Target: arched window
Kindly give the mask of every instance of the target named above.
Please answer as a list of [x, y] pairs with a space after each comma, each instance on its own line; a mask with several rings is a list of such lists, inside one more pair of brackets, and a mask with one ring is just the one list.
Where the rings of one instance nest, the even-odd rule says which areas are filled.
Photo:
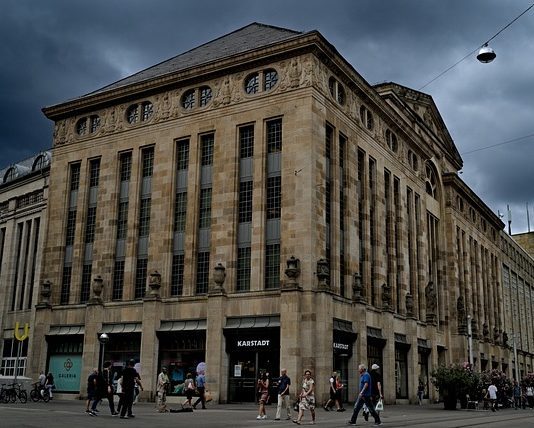
[[34, 171], [42, 169], [46, 167], [49, 163], [49, 159], [47, 155], [45, 154], [41, 154], [36, 157], [32, 167], [32, 171]]
[[437, 179], [433, 169], [428, 163], [425, 168], [426, 176], [425, 184], [426, 188], [426, 193], [433, 197], [435, 199], [437, 199]]
[[369, 130], [373, 130], [374, 126], [374, 119], [372, 114], [366, 107], [362, 105], [360, 108], [360, 117], [361, 121], [365, 128]]
[[16, 167], [12, 166], [6, 172], [3, 179], [3, 182], [6, 183], [13, 180], [17, 177], [18, 174], [17, 173]]
[[395, 153], [397, 153], [398, 149], [398, 142], [396, 134], [394, 133], [389, 129], [387, 129], [385, 134], [386, 140], [387, 146], [388, 144], [389, 149]]

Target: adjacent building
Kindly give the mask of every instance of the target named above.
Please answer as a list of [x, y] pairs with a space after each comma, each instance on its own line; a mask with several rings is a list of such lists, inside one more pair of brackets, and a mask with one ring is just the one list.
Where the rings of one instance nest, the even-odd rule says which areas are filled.
[[[219, 402], [254, 401], [256, 380], [263, 369], [275, 374], [284, 366], [295, 380], [308, 368], [313, 369], [319, 398], [328, 396], [327, 379], [333, 369], [340, 370], [349, 397], [356, 393], [358, 363], [378, 363], [383, 370], [386, 401], [413, 402], [420, 380], [433, 396], [428, 373], [439, 364], [468, 361], [468, 321], [472, 326], [474, 364], [479, 369], [494, 367], [509, 372], [519, 363], [524, 374], [532, 368], [532, 261], [503, 231], [503, 223], [458, 176], [463, 162], [430, 95], [393, 83], [370, 86], [318, 31], [300, 32], [254, 23], [79, 98], [42, 109], [55, 124], [53, 158], [50, 175], [48, 231], [43, 253], [41, 294], [34, 323], [31, 371], [36, 374], [43, 365], [56, 373], [61, 391], [78, 395], [88, 373], [102, 358], [112, 360], [118, 372], [129, 357], [138, 360], [147, 396], [151, 394], [160, 366], [169, 366], [173, 393], [179, 393], [185, 374], [206, 362], [208, 385]], [[514, 359], [509, 340], [513, 332], [520, 334], [518, 363]], [[106, 344], [98, 343], [102, 332], [111, 338]]]

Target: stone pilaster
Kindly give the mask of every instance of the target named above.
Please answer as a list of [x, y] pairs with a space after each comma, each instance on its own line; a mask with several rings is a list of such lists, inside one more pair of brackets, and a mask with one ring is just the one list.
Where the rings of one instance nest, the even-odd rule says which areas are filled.
[[156, 388], [159, 350], [159, 342], [156, 336], [156, 331], [160, 325], [160, 317], [162, 313], [162, 304], [159, 295], [156, 296], [149, 294], [143, 299], [143, 331], [141, 341], [141, 377], [144, 390], [140, 398], [151, 400], [154, 398], [154, 392]]
[[80, 397], [86, 397], [86, 388], [83, 387], [86, 385], [86, 380], [93, 368], [98, 367], [101, 358], [100, 349], [100, 343], [98, 339], [98, 335], [102, 328], [102, 321], [104, 318], [104, 307], [100, 304], [94, 304], [88, 303], [86, 307], [85, 322], [85, 330], [83, 348], [82, 367], [80, 375]]

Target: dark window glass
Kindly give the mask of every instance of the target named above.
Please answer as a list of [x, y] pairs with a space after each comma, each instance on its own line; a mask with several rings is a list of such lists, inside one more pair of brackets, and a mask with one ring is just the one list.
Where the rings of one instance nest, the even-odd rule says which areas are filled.
[[128, 123], [133, 124], [139, 121], [139, 108], [138, 104], [130, 106], [127, 110], [126, 115]]
[[257, 73], [253, 73], [246, 78], [245, 83], [245, 90], [247, 94], [254, 94], [258, 92], [259, 88], [259, 74]]
[[80, 299], [80, 303], [86, 303], [89, 299], [90, 295], [91, 281], [92, 265], [83, 265], [82, 275], [81, 288]]
[[75, 236], [76, 214], [76, 210], [70, 210], [68, 213], [67, 221], [66, 234], [66, 240], [65, 245], [68, 246], [73, 245]]
[[252, 209], [253, 187], [253, 181], [247, 181], [245, 182], [240, 182], [239, 197], [239, 222], [251, 222], [252, 218]]
[[282, 123], [281, 119], [278, 119], [267, 122], [267, 143], [268, 153], [273, 153], [282, 151]]
[[182, 295], [183, 291], [184, 264], [184, 254], [175, 254], [173, 257], [171, 285], [171, 296], [177, 296]]
[[245, 126], [240, 128], [240, 157], [241, 159], [253, 157], [254, 149], [254, 126], [250, 125], [251, 126]]
[[88, 208], [86, 223], [85, 236], [85, 243], [93, 243], [94, 241], [95, 234], [96, 214], [96, 206], [93, 206]]
[[79, 186], [80, 174], [80, 164], [75, 164], [71, 165], [71, 172], [70, 189], [71, 191], [76, 190], [78, 190]]
[[278, 244], [266, 245], [266, 254], [265, 277], [265, 288], [270, 289], [279, 288], [280, 284], [280, 245]]
[[147, 271], [148, 259], [138, 259], [136, 269], [135, 292], [135, 299], [139, 299], [144, 297], [146, 290], [147, 275]]
[[129, 201], [119, 202], [118, 216], [117, 225], [117, 239], [126, 239], [127, 235], [128, 209], [129, 205]]
[[201, 166], [208, 166], [213, 164], [214, 137], [214, 134], [210, 134], [201, 136]]
[[68, 304], [69, 301], [70, 291], [71, 278], [72, 268], [71, 266], [64, 266], [62, 276], [62, 282], [60, 300], [60, 304]]
[[150, 149], [146, 149], [143, 151], [142, 168], [142, 176], [143, 178], [150, 177], [153, 175], [154, 153], [154, 149], [152, 148], [148, 148]]
[[275, 69], [269, 69], [264, 72], [264, 91], [268, 91], [274, 87], [278, 81], [278, 75]]
[[237, 291], [246, 291], [250, 290], [251, 261], [251, 247], [246, 247], [244, 248], [238, 248], [237, 271]]
[[274, 177], [269, 177], [267, 181], [267, 219], [271, 219], [280, 218], [281, 208], [281, 176], [276, 176]]
[[98, 116], [95, 115], [90, 117], [90, 125], [91, 127], [90, 132], [93, 133], [97, 131], [100, 125], [101, 121], [99, 116]]
[[189, 140], [180, 140], [177, 144], [177, 170], [188, 170], [189, 154]]
[[153, 113], [153, 104], [150, 102], [144, 102], [142, 105], [142, 121], [146, 121], [150, 119]]
[[76, 125], [76, 131], [78, 135], [84, 135], [87, 131], [87, 118], [83, 118], [79, 120]]
[[113, 274], [113, 279], [112, 300], [121, 300], [123, 295], [124, 275], [124, 267], [125, 263], [124, 260], [117, 260], [115, 262]]
[[100, 159], [97, 159], [90, 162], [90, 187], [97, 187], [99, 183]]
[[210, 187], [205, 189], [201, 189], [200, 198], [199, 226], [199, 228], [209, 228], [211, 224], [211, 210], [212, 190]]
[[130, 181], [131, 171], [132, 156], [131, 153], [122, 153], [120, 159], [120, 180], [123, 181]]
[[208, 292], [209, 278], [209, 268], [210, 252], [202, 252], [198, 253], [197, 264], [197, 275], [196, 294], [204, 294]]
[[182, 102], [182, 107], [185, 109], [193, 109], [195, 105], [195, 89], [190, 89], [183, 94], [181, 104]]
[[151, 198], [145, 198], [141, 200], [139, 216], [139, 237], [145, 237], [149, 236], [150, 228], [151, 204]]
[[200, 97], [199, 104], [201, 107], [205, 106], [211, 101], [212, 97], [212, 92], [211, 88], [207, 86], [204, 86], [199, 89]]
[[175, 211], [174, 228], [174, 232], [184, 232], [186, 224], [187, 200], [187, 192], [176, 193]]

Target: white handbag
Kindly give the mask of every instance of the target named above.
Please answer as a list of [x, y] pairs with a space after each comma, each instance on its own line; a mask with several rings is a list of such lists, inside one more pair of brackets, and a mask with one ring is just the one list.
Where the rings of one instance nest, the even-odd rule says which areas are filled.
[[382, 399], [379, 399], [379, 400], [376, 405], [375, 410], [376, 411], [383, 411], [384, 409], [384, 407]]

